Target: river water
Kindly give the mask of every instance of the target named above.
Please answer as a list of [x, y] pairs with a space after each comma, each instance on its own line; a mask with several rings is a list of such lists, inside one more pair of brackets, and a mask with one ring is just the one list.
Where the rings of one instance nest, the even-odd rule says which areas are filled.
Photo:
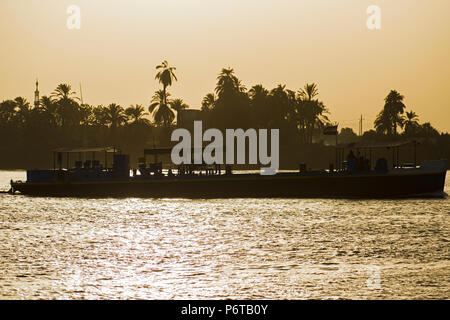
[[[243, 199], [194, 200], [178, 199], [75, 199], [37, 198], [15, 195], [0, 194], [0, 299], [399, 299], [450, 299], [450, 198], [391, 200]], [[20, 171], [0, 171], [0, 189], [8, 189], [9, 179], [25, 179], [25, 173]], [[447, 173], [446, 192], [450, 191], [450, 177]]]

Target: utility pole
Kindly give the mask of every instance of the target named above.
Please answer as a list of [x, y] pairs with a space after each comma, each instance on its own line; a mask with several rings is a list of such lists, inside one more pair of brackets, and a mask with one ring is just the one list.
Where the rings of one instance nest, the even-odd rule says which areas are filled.
[[81, 81], [79, 84], [80, 88], [80, 92], [81, 104], [83, 105], [84, 104], [83, 101], [83, 97], [82, 92]]
[[363, 134], [363, 123], [362, 125], [363, 119], [363, 117], [362, 114], [359, 120], [359, 136], [362, 136]]

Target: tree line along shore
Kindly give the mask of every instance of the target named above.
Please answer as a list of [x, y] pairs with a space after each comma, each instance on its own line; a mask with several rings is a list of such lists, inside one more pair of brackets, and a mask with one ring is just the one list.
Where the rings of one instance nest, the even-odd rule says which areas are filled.
[[[40, 97], [31, 103], [22, 97], [0, 101], [0, 169], [48, 168], [52, 166], [52, 150], [62, 147], [99, 146], [114, 146], [131, 155], [132, 166], [141, 157], [144, 148], [171, 146], [170, 134], [176, 127], [176, 113], [189, 107], [182, 99], [172, 97], [169, 90], [172, 84], [177, 80], [176, 69], [165, 61], [156, 67], [155, 79], [162, 87], [153, 94], [148, 106], [137, 104], [126, 107], [113, 103], [95, 106], [82, 102], [70, 85], [65, 83], [59, 84], [51, 94]], [[299, 163], [306, 163], [308, 168], [325, 168], [335, 160], [335, 137], [323, 136], [323, 129], [332, 123], [330, 110], [320, 98], [317, 83], [308, 83], [297, 91], [290, 90], [283, 84], [269, 90], [260, 84], [247, 88], [237, 76], [232, 68], [225, 68], [217, 75], [215, 92], [207, 93], [201, 102], [201, 117], [204, 121], [204, 129], [210, 127], [222, 129], [231, 128], [280, 129], [280, 169], [297, 169]], [[362, 142], [369, 143], [418, 141], [417, 160], [450, 158], [450, 134], [437, 131], [430, 123], [420, 123], [418, 115], [404, 104], [404, 96], [392, 89], [385, 98], [374, 124], [374, 129], [366, 131], [360, 136], [356, 135], [351, 128], [339, 128], [338, 143]], [[413, 151], [407, 148], [400, 157], [402, 162], [412, 162]], [[377, 156], [389, 157], [390, 150], [381, 150]]]

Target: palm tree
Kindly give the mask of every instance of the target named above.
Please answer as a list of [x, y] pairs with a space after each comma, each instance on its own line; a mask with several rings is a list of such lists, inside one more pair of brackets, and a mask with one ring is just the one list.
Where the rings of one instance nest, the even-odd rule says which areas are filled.
[[92, 113], [93, 117], [93, 121], [92, 122], [94, 126], [98, 126], [101, 127], [106, 126], [108, 122], [106, 113], [106, 109], [104, 106], [100, 105], [98, 106], [93, 108]]
[[140, 124], [140, 123], [144, 124], [148, 124], [150, 123], [148, 119], [144, 118], [145, 115], [148, 115], [147, 111], [146, 113], [144, 107], [141, 105], [136, 104], [129, 107], [125, 110], [125, 114], [131, 119], [133, 124]]
[[304, 126], [304, 130], [306, 142], [311, 144], [312, 142], [314, 130], [317, 128], [323, 128], [329, 121], [328, 117], [324, 114], [328, 113], [328, 110], [322, 102], [317, 100], [311, 101], [300, 101], [298, 107], [298, 115], [299, 123], [302, 123]]
[[90, 105], [86, 104], [82, 104], [80, 107], [79, 111], [80, 115], [80, 124], [85, 127], [89, 126], [95, 123], [94, 111], [94, 107]]
[[16, 102], [12, 100], [6, 100], [0, 103], [0, 125], [4, 125], [11, 122], [14, 118], [16, 114]]
[[23, 124], [27, 122], [31, 109], [29, 102], [24, 98], [22, 97], [18, 97], [14, 99], [15, 107], [16, 109], [17, 107], [17, 111], [16, 115], [18, 119], [19, 123]]
[[215, 90], [217, 97], [215, 101], [211, 116], [211, 126], [222, 129], [235, 127], [236, 128], [245, 128], [249, 126], [251, 117], [250, 110], [250, 101], [245, 87], [237, 77], [236, 77], [232, 68], [223, 68], [217, 78], [217, 82]]
[[223, 97], [230, 94], [239, 92], [243, 92], [247, 89], [242, 85], [240, 80], [234, 75], [234, 69], [230, 68], [223, 68], [221, 72], [217, 78], [217, 84], [215, 90], [219, 98]]
[[419, 135], [423, 137], [430, 138], [434, 138], [439, 136], [439, 131], [434, 128], [429, 122], [419, 125], [419, 131], [420, 131]]
[[418, 128], [419, 124], [418, 120], [418, 116], [415, 112], [411, 111], [410, 112], [406, 112], [406, 119], [404, 122], [405, 134], [410, 135], [414, 135], [417, 128]]
[[286, 86], [284, 85], [279, 84], [276, 88], [272, 89], [270, 93], [272, 105], [278, 109], [277, 112], [281, 119], [284, 119], [288, 112], [289, 112], [288, 107], [289, 109], [289, 99], [288, 94], [286, 90]]
[[312, 143], [313, 132], [315, 128], [322, 128], [325, 124], [329, 122], [329, 118], [325, 115], [328, 111], [324, 104], [316, 98], [319, 94], [317, 86], [314, 82], [310, 84], [307, 84], [301, 89], [298, 92], [297, 114], [299, 127], [304, 136], [305, 142], [308, 143]]
[[[265, 123], [260, 124], [266, 126], [279, 128], [283, 135], [284, 135], [291, 126], [290, 120], [293, 113], [292, 105], [290, 99], [290, 95], [285, 85], [280, 84], [276, 87], [270, 91], [266, 104], [268, 105], [265, 111], [262, 116]], [[252, 106], [254, 101], [252, 99], [250, 102]]]
[[396, 90], [391, 90], [387, 97], [385, 99], [385, 105], [384, 107], [387, 111], [390, 116], [393, 129], [394, 136], [398, 135], [397, 134], [397, 126], [403, 127], [403, 117], [400, 115], [404, 113], [405, 106], [403, 102], [404, 96], [400, 95]]
[[170, 107], [174, 110], [178, 112], [178, 111], [183, 110], [189, 108], [189, 105], [185, 104], [182, 99], [177, 98], [170, 101], [169, 102]]
[[15, 105], [19, 112], [22, 111], [29, 111], [30, 109], [30, 105], [28, 101], [24, 98], [22, 97], [18, 97], [13, 101], [15, 101]]
[[163, 90], [157, 90], [151, 100], [151, 104], [149, 107], [149, 112], [153, 115], [155, 122], [159, 124], [162, 123], [167, 129], [176, 117], [174, 113], [166, 102], [167, 97], [171, 95]]
[[106, 122], [110, 124], [111, 128], [114, 129], [120, 126], [127, 121], [127, 117], [125, 114], [124, 110], [121, 106], [114, 103], [113, 103], [109, 105], [104, 109], [105, 114]]
[[40, 106], [41, 110], [46, 117], [47, 117], [49, 122], [51, 126], [56, 126], [57, 124], [57, 116], [58, 108], [57, 104], [53, 102], [51, 98], [47, 96], [43, 96], [40, 100]]
[[58, 108], [58, 112], [62, 127], [66, 127], [68, 123], [75, 124], [80, 121], [79, 120], [78, 110], [79, 106], [76, 100], [80, 98], [72, 96], [77, 92], [72, 91], [70, 84], [59, 84], [50, 97], [52, 99], [54, 99], [57, 104]]
[[325, 125], [330, 123], [330, 121], [327, 115], [325, 114], [329, 114], [329, 111], [322, 101], [318, 101], [315, 105], [315, 111], [314, 109], [315, 117], [314, 115], [315, 121], [315, 125], [319, 128], [323, 128]]
[[256, 85], [255, 85], [250, 89], [248, 93], [251, 100], [254, 101], [261, 99], [265, 99], [269, 93], [267, 89], [266, 89], [260, 84]]
[[272, 117], [268, 109], [269, 105], [268, 101], [269, 91], [260, 84], [252, 86], [248, 92], [248, 95], [250, 99], [250, 104], [253, 122], [255, 126], [260, 127], [268, 127]]
[[298, 91], [298, 94], [302, 101], [311, 101], [317, 96], [319, 92], [318, 91], [317, 85], [314, 83], [310, 84], [306, 84], [303, 88]]
[[374, 122], [374, 126], [376, 130], [377, 133], [386, 134], [390, 136], [392, 133], [392, 129], [393, 129], [390, 115], [385, 108], [384, 110], [383, 108], [377, 116], [376, 120]]
[[214, 94], [213, 93], [209, 93], [203, 98], [202, 103], [201, 111], [211, 111], [214, 109], [216, 102], [216, 98]]
[[377, 132], [397, 136], [397, 126], [403, 127], [404, 123], [404, 119], [402, 115], [404, 112], [405, 106], [403, 102], [404, 96], [401, 95], [396, 91], [392, 89], [385, 99], [385, 104], [383, 108], [378, 115], [374, 123]]
[[159, 70], [155, 77], [155, 79], [159, 81], [163, 86], [164, 98], [164, 104], [167, 105], [167, 100], [166, 89], [167, 87], [172, 85], [173, 80], [177, 81], [177, 78], [174, 73], [175, 67], [171, 67], [169, 66], [167, 61], [163, 61], [161, 64], [156, 67], [156, 70]]
[[75, 91], [71, 91], [71, 86], [68, 84], [59, 84], [52, 94], [51, 97], [53, 98], [57, 98], [57, 100], [68, 99], [72, 99], [72, 95], [76, 94], [76, 92]]

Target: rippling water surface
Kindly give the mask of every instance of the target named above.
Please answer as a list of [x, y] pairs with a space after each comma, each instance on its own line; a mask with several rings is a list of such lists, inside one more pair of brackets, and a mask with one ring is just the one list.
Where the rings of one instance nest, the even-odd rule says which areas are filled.
[[[241, 199], [196, 200], [176, 199], [72, 199], [38, 198], [0, 194], [0, 299], [259, 299], [401, 298], [450, 299], [450, 198], [393, 200]], [[24, 172], [4, 172], [0, 173], [0, 189], [8, 189], [9, 179], [24, 179]], [[447, 174], [446, 191], [450, 192], [450, 182]]]

